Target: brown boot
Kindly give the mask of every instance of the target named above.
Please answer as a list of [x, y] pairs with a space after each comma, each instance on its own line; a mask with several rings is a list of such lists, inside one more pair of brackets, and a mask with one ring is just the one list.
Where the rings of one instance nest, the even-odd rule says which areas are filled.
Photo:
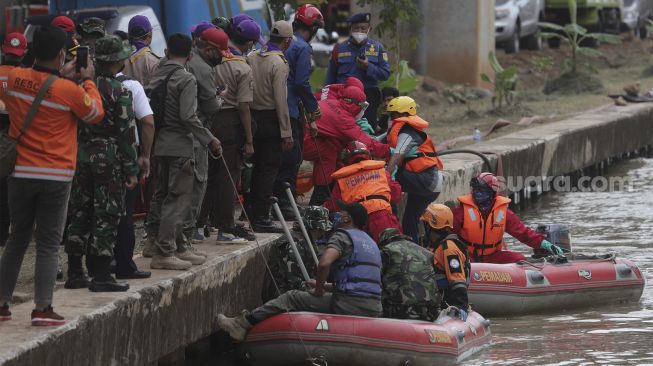
[[155, 254], [155, 249], [154, 240], [156, 240], [152, 237], [148, 236], [149, 237], [145, 240], [145, 244], [143, 248], [142, 255], [142, 256], [146, 258], [150, 258], [154, 256]]
[[187, 250], [183, 252], [177, 252], [175, 253], [176, 257], [184, 261], [190, 262], [194, 265], [200, 265], [206, 262], [206, 258], [199, 255], [194, 254], [191, 250]]
[[154, 269], [177, 270], [186, 270], [192, 267], [192, 263], [187, 261], [181, 260], [175, 256], [171, 256], [167, 257], [155, 254], [152, 258], [150, 265], [150, 268]]
[[199, 250], [193, 245], [188, 245], [187, 248], [194, 254], [201, 257], [208, 258], [208, 255], [205, 253]]
[[227, 317], [223, 314], [219, 314], [217, 320], [219, 327], [228, 333], [235, 341], [242, 342], [246, 338], [247, 332], [252, 326], [246, 318], [247, 312], [243, 310], [243, 312], [240, 316], [232, 318]]

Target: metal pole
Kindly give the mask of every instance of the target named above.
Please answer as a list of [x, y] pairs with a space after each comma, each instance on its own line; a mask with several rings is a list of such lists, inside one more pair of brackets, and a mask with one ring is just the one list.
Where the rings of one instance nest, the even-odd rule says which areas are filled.
[[303, 235], [310, 249], [313, 258], [316, 265], [320, 264], [319, 263], [317, 256], [310, 237], [305, 227], [303, 220], [300, 215], [300, 213], [290, 187], [290, 184], [286, 182], [285, 184], [285, 190], [289, 200], [294, 212], [297, 222], [298, 222]]
[[304, 280], [308, 282], [310, 278], [304, 264], [296, 245], [288, 228], [285, 220], [278, 205], [278, 200], [275, 196], [270, 199], [274, 210], [283, 228], [285, 234], [293, 250], [294, 254], [302, 273]]

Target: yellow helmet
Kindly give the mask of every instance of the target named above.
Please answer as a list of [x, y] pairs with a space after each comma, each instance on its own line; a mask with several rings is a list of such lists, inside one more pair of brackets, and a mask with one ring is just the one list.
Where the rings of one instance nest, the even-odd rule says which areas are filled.
[[431, 203], [424, 212], [420, 218], [420, 221], [427, 223], [431, 227], [435, 229], [442, 229], [446, 227], [453, 229], [453, 214], [450, 208], [445, 205], [441, 204]]
[[395, 98], [390, 101], [387, 108], [387, 112], [407, 113], [410, 115], [416, 115], [416, 110], [417, 106], [415, 100], [407, 96], [402, 96]]

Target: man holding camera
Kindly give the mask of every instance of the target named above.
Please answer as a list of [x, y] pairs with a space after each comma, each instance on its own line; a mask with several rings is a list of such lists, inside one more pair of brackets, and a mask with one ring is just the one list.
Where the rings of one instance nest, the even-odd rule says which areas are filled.
[[347, 78], [351, 76], [360, 80], [364, 85], [366, 97], [369, 104], [364, 116], [376, 131], [377, 119], [377, 110], [381, 102], [381, 92], [378, 86], [378, 82], [388, 80], [390, 73], [390, 66], [388, 62], [388, 56], [382, 44], [378, 41], [367, 38], [371, 28], [371, 13], [358, 13], [349, 18], [351, 36], [347, 41], [340, 43], [334, 47], [326, 78], [325, 85], [344, 83]]

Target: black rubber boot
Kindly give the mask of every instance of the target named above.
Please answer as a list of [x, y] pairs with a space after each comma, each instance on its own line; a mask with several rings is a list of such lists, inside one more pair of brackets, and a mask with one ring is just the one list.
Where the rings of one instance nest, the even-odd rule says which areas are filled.
[[314, 206], [319, 206], [323, 205], [326, 200], [330, 198], [330, 191], [328, 185], [315, 185], [314, 188], [309, 204], [309, 205]]
[[82, 256], [72, 255], [68, 255], [68, 262], [67, 279], [64, 285], [64, 288], [69, 289], [73, 289], [88, 288], [89, 284], [88, 279], [84, 273], [84, 270], [82, 266]]
[[95, 268], [95, 275], [89, 285], [89, 290], [95, 292], [123, 292], [129, 290], [129, 284], [125, 283], [120, 283], [115, 280], [111, 274], [110, 269], [111, 261], [113, 257], [105, 256], [89, 256], [89, 258], [92, 262]]

